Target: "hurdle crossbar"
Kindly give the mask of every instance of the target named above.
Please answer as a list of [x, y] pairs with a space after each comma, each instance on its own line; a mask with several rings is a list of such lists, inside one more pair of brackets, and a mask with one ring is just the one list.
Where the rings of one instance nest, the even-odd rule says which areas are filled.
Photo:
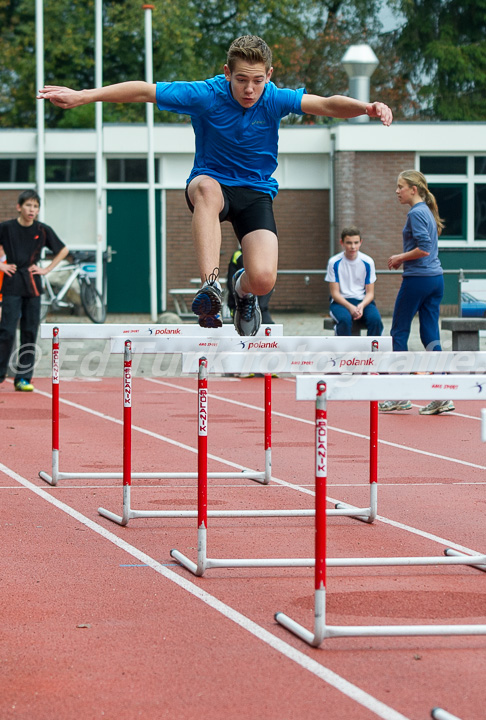
[[[430, 625], [334, 626], [326, 624], [326, 568], [329, 564], [326, 542], [327, 529], [326, 512], [321, 511], [326, 502], [328, 452], [327, 447], [327, 399], [337, 399], [371, 400], [380, 397], [399, 399], [404, 396], [416, 398], [429, 397], [436, 399], [448, 399], [452, 391], [454, 399], [478, 399], [474, 394], [478, 389], [470, 380], [477, 380], [481, 394], [483, 382], [486, 389], [486, 376], [436, 376], [414, 376], [402, 379], [405, 383], [396, 384], [396, 378], [385, 376], [356, 376], [352, 398], [349, 397], [349, 388], [339, 388], [333, 376], [298, 378], [296, 391], [297, 399], [314, 399], [316, 407], [315, 418], [315, 479], [316, 485], [314, 603], [314, 628], [312, 632], [280, 611], [275, 614], [275, 620], [313, 647], [319, 647], [324, 640], [333, 637], [419, 636], [470, 635], [486, 635], [486, 624], [468, 625]], [[486, 555], [465, 555], [461, 557], [399, 558], [362, 558], [361, 563], [365, 565], [396, 564], [425, 564], [442, 565], [454, 560], [461, 564], [482, 568], [486, 561]], [[311, 391], [312, 383], [315, 388], [312, 396]], [[394, 385], [399, 385], [393, 390], [389, 389]]]

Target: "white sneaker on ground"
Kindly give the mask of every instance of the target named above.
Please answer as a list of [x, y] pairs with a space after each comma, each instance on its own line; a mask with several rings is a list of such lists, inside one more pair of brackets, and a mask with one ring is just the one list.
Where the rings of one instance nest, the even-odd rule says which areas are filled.
[[452, 401], [444, 400], [445, 401], [436, 400], [431, 402], [426, 406], [419, 410], [419, 414], [426, 415], [431, 415], [440, 414], [446, 412], [454, 411], [455, 407]]
[[409, 401], [390, 401], [392, 400], [379, 403], [378, 408], [380, 412], [388, 412], [395, 411], [408, 410], [412, 408], [412, 403]]

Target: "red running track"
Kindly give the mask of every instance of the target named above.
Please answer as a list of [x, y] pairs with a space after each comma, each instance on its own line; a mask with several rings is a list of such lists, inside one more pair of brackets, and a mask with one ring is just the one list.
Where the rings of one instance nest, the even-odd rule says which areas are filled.
[[[0, 491], [2, 499], [2, 576], [0, 642], [0, 719], [105, 718], [235, 719], [426, 720], [432, 707], [439, 705], [463, 720], [484, 720], [485, 637], [347, 638], [326, 640], [320, 649], [311, 648], [275, 622], [274, 612], [283, 611], [311, 629], [313, 621], [313, 568], [212, 569], [199, 579], [179, 567], [168, 554], [173, 547], [196, 559], [196, 519], [135, 519], [123, 528], [98, 515], [99, 505], [121, 513], [121, 480], [65, 480], [52, 488], [37, 477], [39, 470], [50, 470], [50, 382], [39, 378], [34, 395], [14, 393], [9, 382], [0, 387], [3, 447], [0, 463]], [[408, 413], [380, 416], [378, 520], [372, 525], [336, 516], [327, 521], [331, 556], [441, 555], [445, 546], [483, 553], [486, 546], [485, 448], [480, 442], [480, 403], [457, 402], [457, 413], [436, 417], [420, 417], [416, 406]], [[328, 621], [332, 624], [486, 623], [486, 575], [465, 566], [419, 568], [335, 568], [328, 571]], [[312, 508], [314, 497], [314, 406], [296, 402], [293, 380], [273, 381], [273, 482], [265, 487], [247, 480], [210, 480], [209, 509]], [[154, 380], [135, 378], [133, 396], [133, 471], [195, 472], [197, 467], [196, 380], [189, 379]], [[122, 471], [122, 379], [92, 381], [61, 382], [61, 471]], [[263, 380], [209, 379], [209, 470], [230, 471], [240, 467], [263, 468]], [[213, 557], [312, 557], [314, 535], [312, 518], [209, 518], [208, 553]], [[367, 504], [368, 403], [329, 403], [329, 495], [335, 500]], [[195, 480], [134, 480], [131, 505], [140, 509], [195, 509], [197, 493]]]

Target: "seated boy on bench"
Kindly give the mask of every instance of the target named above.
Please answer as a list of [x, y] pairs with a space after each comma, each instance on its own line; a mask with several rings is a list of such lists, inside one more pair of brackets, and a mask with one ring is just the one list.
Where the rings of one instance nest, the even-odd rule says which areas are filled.
[[372, 258], [360, 251], [362, 241], [359, 229], [354, 226], [342, 229], [341, 238], [342, 251], [329, 259], [325, 281], [329, 282], [331, 297], [330, 314], [335, 322], [335, 331], [337, 336], [350, 336], [352, 332], [352, 323], [356, 321], [362, 321], [367, 329], [367, 336], [380, 336], [383, 331], [383, 325], [380, 314], [374, 302], [374, 284], [376, 280], [375, 266]]

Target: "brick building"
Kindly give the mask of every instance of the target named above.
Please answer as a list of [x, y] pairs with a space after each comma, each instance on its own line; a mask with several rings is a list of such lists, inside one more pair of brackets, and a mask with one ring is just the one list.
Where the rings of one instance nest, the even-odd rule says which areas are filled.
[[[407, 210], [398, 204], [394, 194], [398, 172], [413, 167], [423, 171], [439, 202], [439, 209], [447, 224], [439, 244], [444, 269], [484, 268], [486, 241], [486, 137], [484, 123], [397, 123], [388, 128], [374, 121], [367, 123], [342, 122], [330, 127], [285, 127], [281, 129], [279, 167], [275, 173], [281, 189], [274, 203], [280, 242], [279, 278], [271, 306], [276, 309], [326, 312], [329, 303], [323, 276], [328, 257], [338, 250], [340, 231], [344, 225], [358, 224], [364, 239], [363, 250], [374, 257], [379, 274], [376, 289], [377, 303], [384, 314], [391, 313], [400, 280], [399, 275], [386, 272], [388, 256], [401, 250], [401, 233]], [[149, 228], [148, 224], [147, 129], [138, 125], [104, 125], [101, 176], [96, 184], [96, 132], [88, 130], [61, 130], [45, 132], [45, 163], [44, 218], [72, 249], [113, 248], [113, 260], [108, 266], [108, 309], [112, 312], [150, 312]], [[194, 145], [192, 127], [184, 125], [156, 125], [154, 133], [155, 163], [157, 290], [158, 309], [173, 309], [169, 289], [186, 286], [197, 273], [191, 238], [191, 218], [184, 199], [185, 181], [191, 168]], [[26, 187], [36, 187], [36, 130], [0, 130], [0, 221], [15, 216], [16, 195]], [[455, 313], [458, 293], [457, 274], [447, 274], [443, 313]], [[224, 222], [221, 266], [224, 271], [237, 244], [231, 226]]]

